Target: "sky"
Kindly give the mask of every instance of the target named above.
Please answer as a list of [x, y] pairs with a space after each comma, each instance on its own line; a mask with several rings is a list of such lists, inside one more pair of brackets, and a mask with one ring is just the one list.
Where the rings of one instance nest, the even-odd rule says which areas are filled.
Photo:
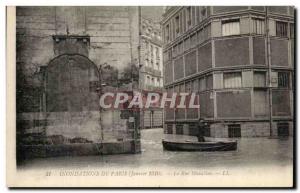
[[165, 7], [161, 6], [142, 6], [141, 11], [141, 13], [142, 17], [153, 20], [155, 22], [160, 22], [162, 17], [163, 12], [163, 8]]

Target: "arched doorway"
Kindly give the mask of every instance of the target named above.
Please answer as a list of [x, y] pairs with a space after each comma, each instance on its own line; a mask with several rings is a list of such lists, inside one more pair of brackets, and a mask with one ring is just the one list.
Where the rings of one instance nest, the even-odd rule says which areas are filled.
[[53, 59], [49, 64], [47, 69], [45, 85], [46, 89], [46, 104], [47, 120], [49, 124], [46, 131], [48, 136], [58, 136], [62, 137], [69, 142], [75, 139], [88, 142], [98, 142], [100, 137], [99, 112], [99, 97], [97, 93], [97, 89], [99, 85], [99, 72], [95, 64], [86, 57], [78, 54], [63, 54]]

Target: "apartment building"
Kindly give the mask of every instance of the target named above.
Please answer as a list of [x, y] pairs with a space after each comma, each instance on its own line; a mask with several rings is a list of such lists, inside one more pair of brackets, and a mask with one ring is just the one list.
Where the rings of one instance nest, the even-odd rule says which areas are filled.
[[[152, 91], [161, 93], [163, 88], [163, 74], [162, 51], [162, 43], [161, 28], [159, 23], [147, 18], [141, 18], [141, 46], [141, 55], [140, 66], [141, 64], [140, 73], [140, 88], [144, 91]], [[160, 108], [154, 106], [149, 109], [145, 109], [142, 114], [143, 118], [143, 128], [163, 127], [163, 110]]]
[[274, 6], [270, 7], [256, 6], [208, 6], [186, 7], [168, 7], [164, 14], [162, 23], [163, 31], [163, 41], [164, 87], [168, 93], [177, 92], [197, 92], [199, 99], [200, 109], [165, 109], [165, 119], [164, 130], [165, 134], [182, 135], [188, 135], [193, 136], [198, 134], [198, 122], [200, 118], [206, 122], [205, 135], [213, 137], [248, 137], [271, 136], [293, 136], [294, 117], [294, 43], [294, 8], [286, 6]]

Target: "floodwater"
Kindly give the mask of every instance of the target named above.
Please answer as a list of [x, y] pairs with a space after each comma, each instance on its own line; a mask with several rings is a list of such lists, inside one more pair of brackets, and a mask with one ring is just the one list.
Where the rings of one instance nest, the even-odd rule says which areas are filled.
[[69, 157], [40, 158], [27, 161], [20, 166], [20, 169], [35, 169], [40, 168], [44, 169], [57, 168], [74, 168], [78, 169], [91, 168], [120, 168], [124, 167], [129, 168], [166, 167], [179, 168], [207, 168], [230, 167], [239, 167], [268, 166], [292, 166], [293, 162], [293, 138], [291, 137], [284, 139], [272, 139], [263, 137], [259, 138], [242, 138], [238, 139], [238, 151], [222, 152], [173, 152], [164, 150], [161, 143], [163, 136], [163, 129], [148, 129], [141, 132], [142, 153], [138, 154], [107, 155], [103, 156], [91, 156]]

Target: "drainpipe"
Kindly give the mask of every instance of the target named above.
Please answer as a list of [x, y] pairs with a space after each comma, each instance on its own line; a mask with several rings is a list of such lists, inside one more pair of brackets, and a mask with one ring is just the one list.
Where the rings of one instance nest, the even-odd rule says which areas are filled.
[[269, 28], [269, 23], [268, 10], [268, 6], [266, 6], [265, 9], [265, 31], [266, 35], [267, 51], [267, 59], [268, 73], [268, 86], [269, 84], [268, 89], [269, 87], [268, 91], [269, 109], [269, 123], [270, 137], [274, 136], [273, 135], [272, 128], [272, 98], [271, 94], [272, 94], [271, 90], [272, 86], [272, 79], [271, 75], [272, 71], [271, 69], [270, 54], [270, 45]]

